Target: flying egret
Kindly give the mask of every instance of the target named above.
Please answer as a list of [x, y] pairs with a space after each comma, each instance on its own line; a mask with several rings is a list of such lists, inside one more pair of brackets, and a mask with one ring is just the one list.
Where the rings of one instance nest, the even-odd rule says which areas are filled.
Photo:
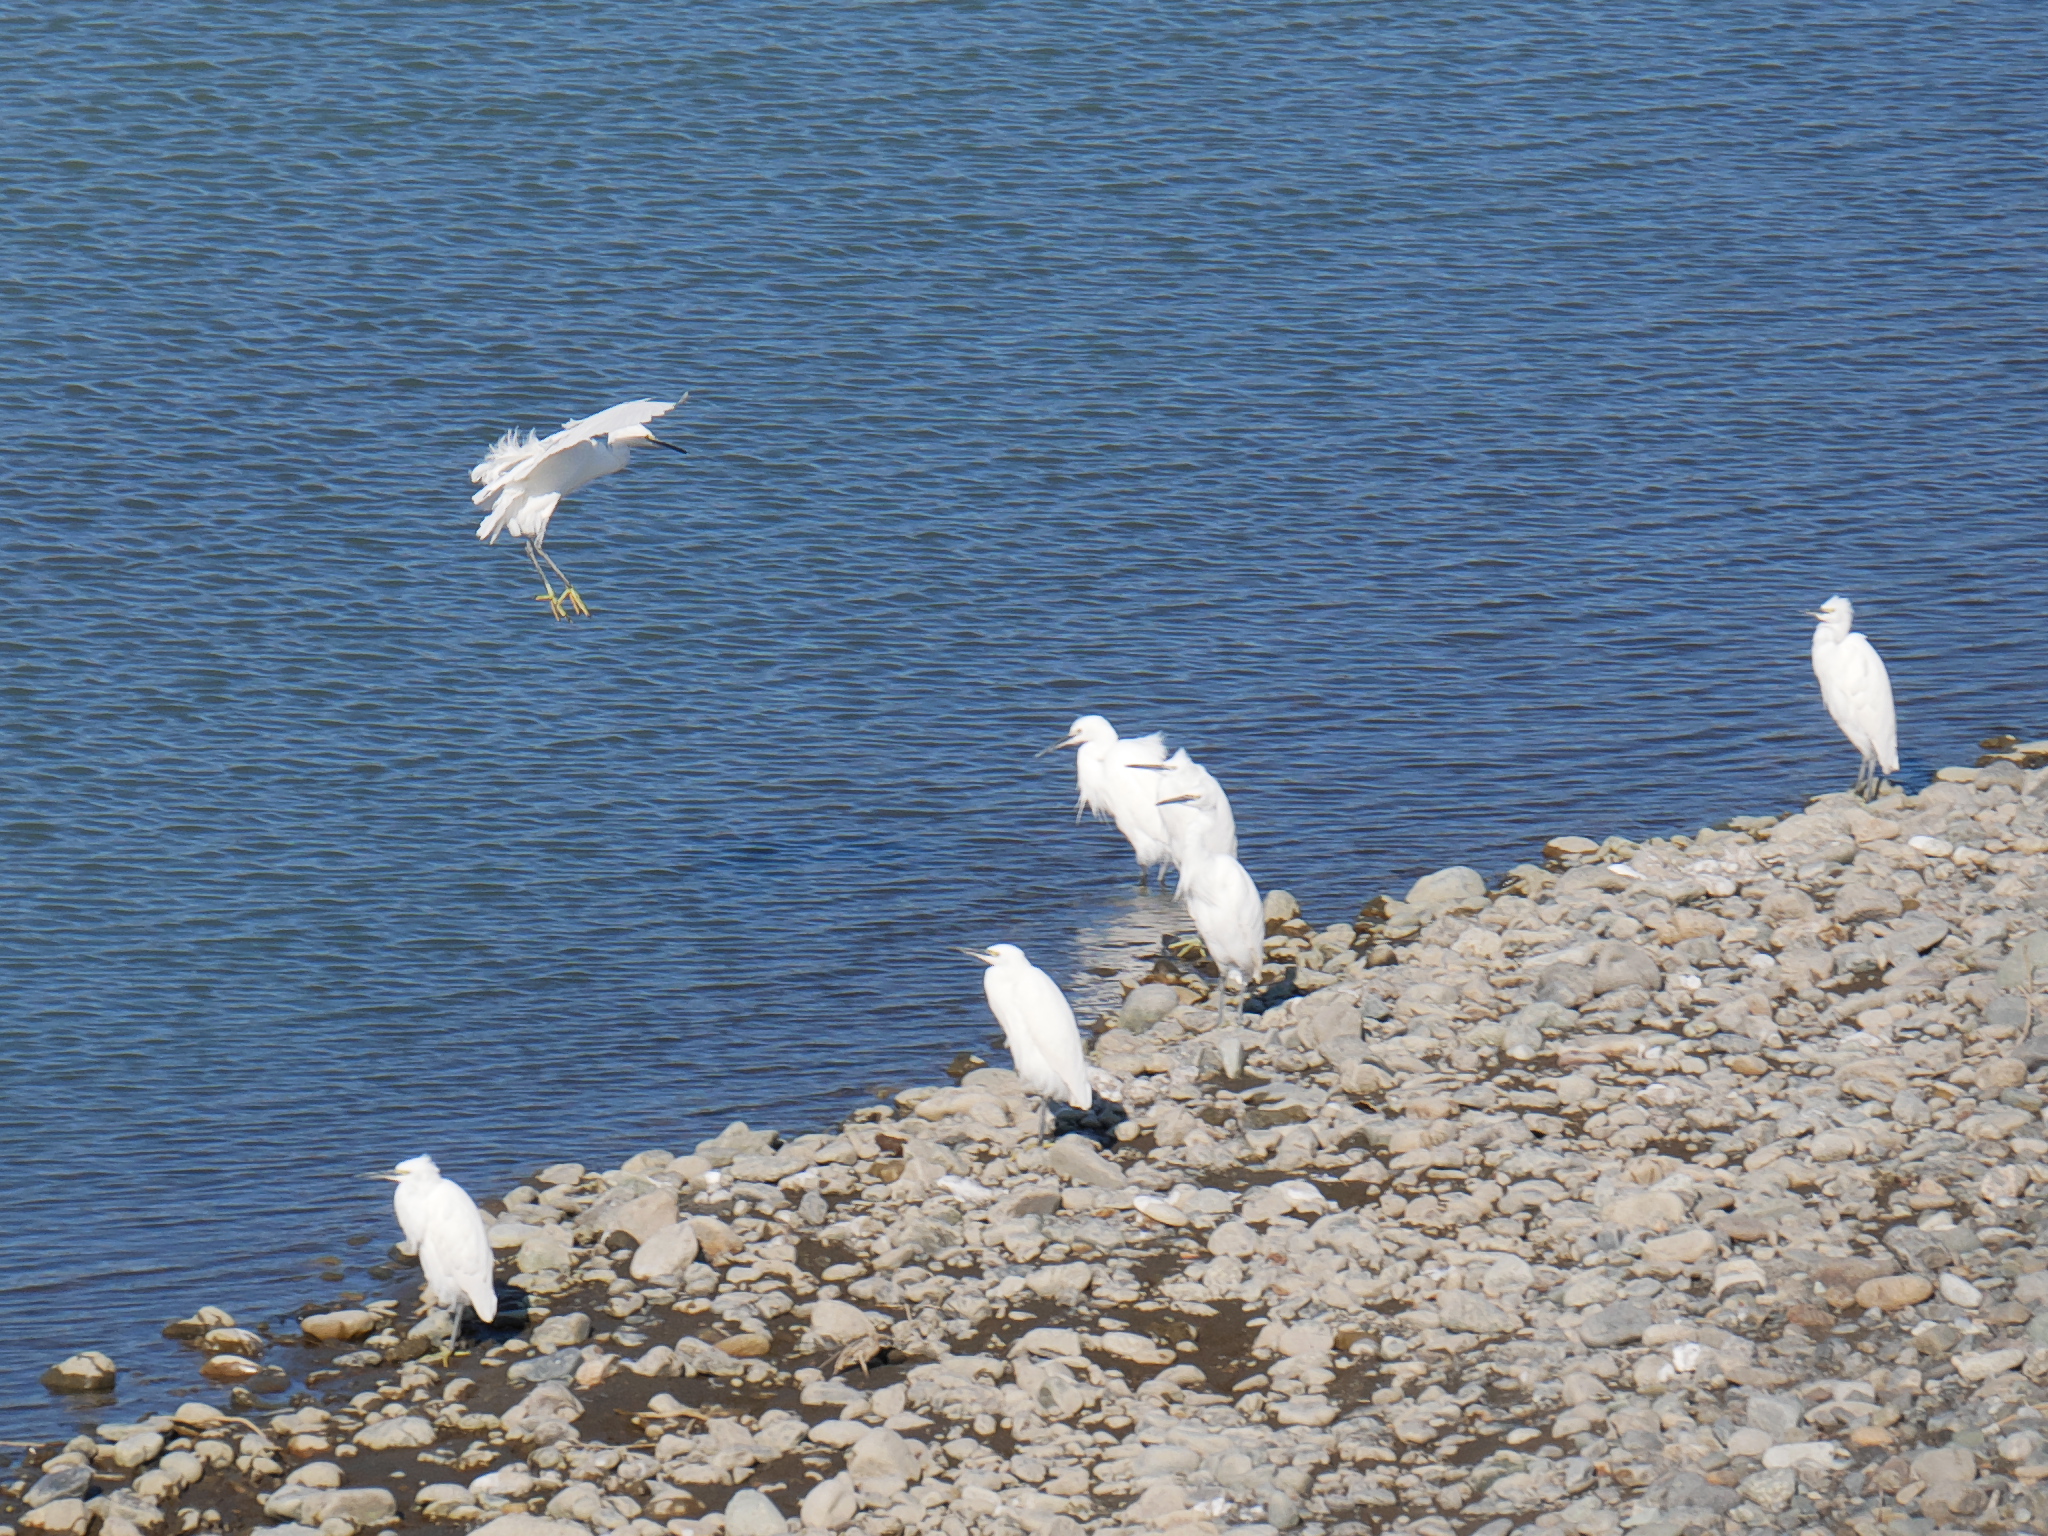
[[1163, 735], [1121, 739], [1105, 717], [1089, 715], [1075, 719], [1067, 736], [1039, 754], [1076, 746], [1077, 818], [1083, 810], [1113, 821], [1130, 844], [1144, 880], [1147, 871], [1172, 863], [1172, 853], [1159, 809], [1156, 772], [1167, 763]]
[[1182, 869], [1202, 854], [1220, 854], [1234, 859], [1237, 849], [1234, 816], [1228, 797], [1216, 779], [1183, 749], [1175, 752], [1157, 772], [1157, 803], [1173, 860]]
[[484, 1219], [463, 1187], [442, 1176], [431, 1156], [422, 1155], [397, 1164], [392, 1172], [368, 1176], [396, 1183], [393, 1208], [404, 1235], [415, 1247], [432, 1302], [452, 1309], [453, 1325], [442, 1360], [449, 1359], [460, 1336], [463, 1302], [466, 1297], [479, 1320], [489, 1324], [497, 1315], [492, 1252]]
[[1219, 971], [1217, 1018], [1221, 1025], [1228, 991], [1233, 987], [1239, 992], [1238, 1013], [1242, 1018], [1244, 994], [1256, 980], [1264, 958], [1265, 929], [1262, 898], [1251, 877], [1233, 856], [1200, 852], [1194, 860], [1181, 867], [1179, 894], [1187, 907], [1203, 945]]
[[1895, 711], [1886, 667], [1865, 636], [1851, 629], [1855, 612], [1850, 601], [1836, 594], [1809, 616], [1819, 620], [1812, 639], [1812, 663], [1829, 714], [1862, 758], [1853, 791], [1867, 799], [1873, 797], [1881, 784], [1880, 767], [1885, 774], [1898, 772]]
[[[477, 528], [478, 539], [493, 544], [502, 532], [526, 541], [527, 553], [544, 585], [544, 600], [557, 619], [590, 614], [579, 594], [542, 546], [552, 516], [561, 499], [599, 478], [627, 468], [633, 447], [645, 444], [685, 454], [687, 450], [656, 438], [646, 424], [684, 402], [640, 400], [626, 402], [584, 418], [570, 421], [549, 437], [509, 429], [470, 472], [470, 480], [482, 487], [471, 500], [489, 512]], [[563, 582], [563, 592], [557, 596], [541, 561]]]
[[998, 943], [985, 951], [961, 950], [987, 967], [983, 979], [985, 998], [1003, 1031], [1018, 1076], [1026, 1088], [1048, 1100], [1059, 1098], [1080, 1111], [1087, 1111], [1095, 1104], [1080, 1036], [1072, 1009], [1054, 979], [1032, 964], [1018, 946]]

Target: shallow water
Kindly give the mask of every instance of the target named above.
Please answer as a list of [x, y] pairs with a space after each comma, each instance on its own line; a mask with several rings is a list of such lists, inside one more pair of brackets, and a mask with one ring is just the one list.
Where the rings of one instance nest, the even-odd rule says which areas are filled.
[[[499, 1192], [541, 1162], [683, 1147], [735, 1118], [799, 1130], [989, 1042], [975, 971], [951, 946], [1015, 940], [1064, 977], [1171, 921], [1106, 828], [1073, 825], [1068, 763], [1031, 756], [1084, 710], [1185, 743], [1232, 791], [1249, 868], [1326, 922], [1449, 861], [1501, 871], [1550, 834], [1673, 831], [1847, 785], [1855, 760], [1818, 707], [1802, 612], [1839, 589], [1892, 666], [1909, 775], [1967, 759], [1988, 729], [2043, 730], [2040, 80], [2048, 51], [2031, 6], [1655, 4], [1628, 12], [1343, 5], [396, 6], [69, 5], [19, 18], [4, 62], [10, 196], [0, 200], [0, 328], [13, 388], [0, 927], [0, 1148], [16, 1187], [0, 1247], [0, 1432], [43, 1433], [67, 1419], [34, 1376], [82, 1346], [123, 1361], [123, 1411], [162, 1402], [195, 1378], [156, 1329], [205, 1302], [253, 1319], [351, 1287], [395, 1232], [369, 1171], [425, 1149], [478, 1192]], [[599, 610], [590, 624], [551, 624], [516, 549], [476, 545], [465, 473], [494, 434], [684, 387], [686, 461], [644, 462], [568, 502], [549, 546]]]

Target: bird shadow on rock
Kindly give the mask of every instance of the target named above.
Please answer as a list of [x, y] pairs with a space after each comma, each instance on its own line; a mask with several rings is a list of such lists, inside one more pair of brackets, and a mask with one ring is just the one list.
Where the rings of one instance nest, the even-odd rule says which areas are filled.
[[523, 1334], [530, 1325], [530, 1297], [525, 1290], [500, 1286], [495, 1288], [497, 1300], [496, 1315], [492, 1322], [484, 1323], [466, 1309], [462, 1320], [461, 1337], [493, 1345]]
[[1112, 1100], [1097, 1098], [1089, 1109], [1081, 1110], [1069, 1105], [1057, 1108], [1052, 1117], [1053, 1139], [1073, 1133], [1087, 1137], [1105, 1150], [1112, 1150], [1117, 1143], [1115, 1128], [1130, 1117], [1122, 1105]]

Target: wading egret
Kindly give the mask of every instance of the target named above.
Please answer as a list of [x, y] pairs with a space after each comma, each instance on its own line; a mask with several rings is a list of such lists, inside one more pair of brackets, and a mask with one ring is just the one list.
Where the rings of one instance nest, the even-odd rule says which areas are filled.
[[432, 1157], [423, 1155], [397, 1164], [390, 1173], [368, 1176], [396, 1183], [393, 1208], [404, 1235], [415, 1247], [431, 1300], [452, 1310], [452, 1328], [442, 1359], [450, 1358], [460, 1335], [463, 1303], [466, 1298], [479, 1319], [489, 1324], [497, 1314], [492, 1252], [485, 1223], [470, 1195], [459, 1185], [441, 1175]]
[[987, 967], [982, 981], [987, 1002], [1002, 1029], [1018, 1076], [1026, 1088], [1048, 1100], [1058, 1098], [1084, 1113], [1095, 1104], [1080, 1036], [1072, 1009], [1054, 979], [1033, 965], [1018, 946], [997, 943], [985, 951], [961, 950]]
[[[550, 520], [560, 500], [592, 481], [627, 468], [633, 446], [651, 445], [683, 454], [686, 450], [656, 438], [646, 424], [684, 402], [637, 399], [568, 423], [547, 438], [513, 428], [501, 436], [469, 476], [481, 488], [471, 500], [489, 512], [477, 528], [478, 539], [493, 544], [502, 532], [525, 541], [528, 555], [546, 590], [537, 600], [546, 602], [557, 619], [590, 613], [578, 593], [543, 547]], [[541, 562], [564, 584], [558, 596]]]
[[1158, 805], [1171, 856], [1182, 869], [1201, 855], [1216, 854], [1234, 858], [1238, 849], [1231, 803], [1216, 779], [1183, 750], [1178, 750], [1156, 774]]
[[1144, 880], [1147, 871], [1172, 863], [1172, 854], [1158, 806], [1157, 770], [1167, 763], [1163, 737], [1157, 734], [1136, 738], [1120, 738], [1108, 721], [1099, 715], [1077, 717], [1066, 737], [1039, 754], [1076, 746], [1076, 774], [1078, 793], [1077, 818], [1083, 810], [1113, 821], [1129, 843]]
[[1812, 640], [1812, 661], [1826, 707], [1836, 724], [1862, 757], [1854, 791], [1865, 798], [1873, 798], [1881, 784], [1881, 774], [1898, 772], [1895, 711], [1886, 667], [1865, 636], [1851, 629], [1855, 613], [1851, 602], [1837, 594], [1810, 616], [1820, 621]]
[[1257, 979], [1263, 961], [1265, 929], [1262, 898], [1251, 877], [1234, 857], [1208, 852], [1181, 866], [1179, 895], [1187, 907], [1203, 945], [1218, 970], [1217, 1012], [1221, 1024], [1228, 991], [1234, 987], [1238, 993], [1238, 1015], [1242, 1019], [1244, 994]]

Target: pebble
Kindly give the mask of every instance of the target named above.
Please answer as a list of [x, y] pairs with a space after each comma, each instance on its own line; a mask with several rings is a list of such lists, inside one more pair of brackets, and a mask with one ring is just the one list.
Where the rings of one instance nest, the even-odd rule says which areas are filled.
[[69, 1357], [46, 1370], [40, 1378], [42, 1386], [54, 1391], [72, 1393], [98, 1392], [109, 1390], [114, 1386], [118, 1375], [118, 1368], [113, 1359], [100, 1351], [86, 1351]]
[[[1200, 977], [1164, 956], [1133, 975], [1093, 1063], [1136, 1140], [1040, 1139], [1038, 1109], [1007, 1069], [983, 1068], [795, 1139], [736, 1123], [683, 1156], [648, 1150], [605, 1172], [558, 1163], [504, 1202], [501, 1281], [527, 1290], [541, 1316], [519, 1344], [460, 1357], [459, 1377], [382, 1354], [409, 1326], [388, 1301], [306, 1317], [307, 1355], [358, 1344], [335, 1368], [365, 1372], [321, 1404], [232, 1424], [197, 1402], [37, 1453], [0, 1523], [105, 1536], [223, 1528], [227, 1478], [245, 1479], [300, 1531], [342, 1536], [416, 1509], [432, 1524], [510, 1536], [824, 1530], [879, 1536], [1110, 1532], [1608, 1536], [1773, 1530], [1891, 1536], [2048, 1526], [2048, 1043], [2026, 995], [2048, 955], [2048, 772], [2009, 765], [1863, 805], [1845, 794], [1679, 839], [1554, 839], [1494, 891], [1471, 869], [1440, 870], [1320, 931], [1288, 899], [1267, 901], [1268, 1007], [1222, 1028]], [[227, 1313], [205, 1308], [182, 1335], [254, 1363]], [[381, 1453], [409, 1470], [405, 1481], [362, 1475]]]

